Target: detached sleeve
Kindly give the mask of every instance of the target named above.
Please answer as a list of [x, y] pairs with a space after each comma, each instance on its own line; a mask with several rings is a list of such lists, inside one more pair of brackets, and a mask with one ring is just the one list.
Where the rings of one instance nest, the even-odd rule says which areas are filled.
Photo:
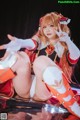
[[20, 50], [21, 48], [25, 48], [29, 50], [32, 50], [36, 48], [36, 44], [38, 43], [35, 43], [35, 41], [31, 39], [20, 39], [15, 37], [15, 40], [8, 43], [9, 44], [4, 45], [4, 47], [7, 51], [11, 51], [16, 52]]
[[68, 61], [72, 64], [76, 64], [78, 60], [80, 57], [80, 51], [76, 45], [68, 38], [66, 42], [68, 46], [68, 49], [69, 51], [67, 55]]

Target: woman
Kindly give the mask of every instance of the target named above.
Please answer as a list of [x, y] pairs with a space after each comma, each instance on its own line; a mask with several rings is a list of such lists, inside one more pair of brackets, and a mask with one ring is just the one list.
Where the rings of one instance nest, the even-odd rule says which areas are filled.
[[[73, 114], [79, 117], [80, 117], [80, 109], [79, 104], [78, 104], [76, 99], [74, 99], [74, 94], [72, 90], [71, 89], [70, 85], [69, 85], [71, 73], [69, 72], [70, 74], [67, 74], [68, 71], [65, 71], [64, 66], [68, 65], [67, 66], [66, 69], [70, 66], [72, 66], [76, 64], [80, 56], [80, 52], [79, 50], [73, 42], [71, 41], [69, 36], [70, 32], [70, 31], [67, 25], [70, 21], [70, 19], [66, 18], [62, 15], [55, 12], [51, 12], [43, 16], [40, 20], [39, 29], [37, 33], [37, 34], [32, 37], [33, 41], [37, 41], [33, 43], [35, 47], [34, 51], [30, 51], [25, 50], [30, 57], [31, 63], [32, 61], [34, 75], [35, 75], [33, 82], [31, 84], [31, 71], [30, 62], [27, 58], [26, 61], [26, 68], [26, 72], [27, 78], [24, 79], [23, 86], [25, 86], [24, 83], [24, 81], [29, 88], [25, 87], [27, 92], [25, 93], [28, 95], [30, 89], [30, 96], [35, 99], [44, 101], [49, 99], [50, 98], [54, 95], [59, 101], [62, 104]], [[21, 89], [22, 85], [19, 86], [20, 80], [21, 82], [20, 77], [17, 81], [17, 77], [14, 77], [13, 80], [13, 84], [15, 89], [20, 96], [19, 91]], [[12, 40], [16, 41], [17, 45], [20, 41], [21, 44], [19, 45], [23, 45], [23, 44], [22, 40], [19, 39], [12, 36], [8, 35], [8, 38]], [[17, 65], [15, 64], [18, 63], [19, 62], [15, 62], [15, 63], [11, 68], [13, 71], [17, 73], [16, 70], [17, 69], [18, 71], [18, 67], [16, 68]], [[11, 44], [10, 46], [6, 45], [1, 47], [5, 48], [10, 48]], [[20, 69], [19, 71], [21, 70], [21, 66], [18, 65]], [[9, 53], [11, 49], [10, 50], [8, 49], [8, 53]], [[20, 46], [21, 47], [16, 50], [19, 50], [22, 46]], [[31, 45], [30, 43], [26, 45]], [[22, 91], [24, 92], [25, 90], [23, 89]], [[23, 47], [27, 47], [25, 46], [23, 46]], [[64, 70], [65, 72], [65, 73], [63, 72]], [[26, 39], [25, 42], [27, 41]], [[13, 43], [12, 46], [13, 48]], [[19, 56], [18, 52], [17, 53]], [[63, 61], [64, 59], [64, 63]]]
[[[47, 86], [52, 93], [53, 93], [63, 106], [65, 106], [69, 111], [70, 112], [79, 117], [80, 117], [80, 107], [78, 103], [77, 102], [76, 97], [75, 99], [74, 94], [72, 91], [70, 86], [68, 82], [69, 79], [66, 76], [66, 70], [65, 73], [62, 71], [61, 67], [63, 68], [60, 60], [65, 54], [65, 56], [67, 60], [65, 61], [69, 63], [69, 65], [73, 65], [72, 66], [76, 64], [80, 56], [80, 52], [79, 50], [72, 41], [71, 41], [69, 36], [68, 35], [70, 30], [69, 29], [67, 25], [67, 20], [69, 23], [69, 19], [65, 18], [60, 14], [55, 13], [51, 13], [44, 16], [40, 19], [40, 26], [38, 35], [40, 39], [37, 40], [42, 43], [39, 44], [43, 46], [40, 46], [38, 55], [42, 55], [42, 54], [44, 55], [37, 58], [36, 59], [33, 64], [33, 67], [36, 78], [36, 95], [40, 97], [43, 95], [43, 91], [40, 90], [42, 90], [40, 86], [40, 82], [43, 80], [47, 85]], [[64, 43], [66, 44], [64, 47]], [[49, 57], [46, 57], [47, 55]], [[66, 63], [62, 64], [65, 65], [65, 64]], [[58, 63], [59, 66], [57, 66]], [[46, 56], [44, 56], [45, 54]], [[56, 62], [57, 64], [55, 64]]]

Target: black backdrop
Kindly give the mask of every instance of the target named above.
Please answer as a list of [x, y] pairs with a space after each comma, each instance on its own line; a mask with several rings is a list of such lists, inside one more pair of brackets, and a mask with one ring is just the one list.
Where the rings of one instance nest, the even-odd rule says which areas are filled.
[[6, 1], [2, 1], [2, 3], [0, 3], [0, 43], [2, 44], [7, 41], [8, 41], [6, 35], [9, 33], [18, 37], [25, 38], [31, 37], [37, 29], [38, 25], [39, 18], [43, 15], [48, 12], [54, 11], [61, 12], [63, 15], [68, 17], [71, 18], [71, 23], [69, 25], [71, 29], [72, 33], [72, 38], [74, 39], [75, 43], [79, 48], [80, 46], [80, 15], [80, 5], [78, 4], [58, 4], [57, 0], [30, 0], [16, 1], [11, 1], [9, 2], [8, 0]]
[[[36, 31], [38, 27], [39, 18], [43, 15], [48, 12], [56, 11], [63, 14], [65, 16], [69, 17], [71, 20], [71, 24], [70, 22], [69, 26], [71, 30], [72, 38], [79, 49], [80, 47], [80, 4], [58, 4], [58, 1], [56, 0], [31, 0], [13, 1], [3, 0], [0, 4], [0, 44], [7, 43], [9, 42], [9, 38], [8, 40], [7, 35], [8, 33], [13, 35], [19, 38], [23, 38], [23, 39], [31, 37]], [[4, 53], [6, 51], [0, 51], [0, 58]], [[79, 79], [79, 70], [77, 73]]]

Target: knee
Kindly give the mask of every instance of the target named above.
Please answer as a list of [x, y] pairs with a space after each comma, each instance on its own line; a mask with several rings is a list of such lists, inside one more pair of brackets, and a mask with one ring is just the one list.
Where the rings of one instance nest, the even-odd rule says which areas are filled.
[[29, 62], [30, 64], [30, 60], [29, 57], [25, 52], [21, 51], [18, 53], [17, 52], [18, 62], [22, 62], [24, 65], [24, 63], [28, 63]]
[[11, 67], [12, 71], [17, 72], [15, 73], [21, 72], [22, 74], [24, 70], [25, 73], [27, 69], [30, 69], [31, 65], [30, 67], [30, 63], [26, 58], [26, 61], [23, 60], [25, 59], [20, 58], [22, 59], [18, 58], [15, 64]]
[[43, 55], [42, 55], [38, 57], [37, 57], [34, 62], [33, 64], [33, 68], [37, 67], [38, 68], [43, 68], [45, 66], [50, 63], [50, 62], [49, 58]]
[[37, 57], [33, 63], [33, 69], [37, 67], [38, 68], [41, 63], [41, 61], [44, 59], [42, 58], [44, 57], [40, 56], [38, 57]]
[[56, 85], [58, 82], [59, 84], [62, 79], [62, 71], [58, 68], [55, 66], [51, 66], [53, 67], [47, 67], [43, 73], [43, 79], [45, 82], [46, 83], [49, 85]]

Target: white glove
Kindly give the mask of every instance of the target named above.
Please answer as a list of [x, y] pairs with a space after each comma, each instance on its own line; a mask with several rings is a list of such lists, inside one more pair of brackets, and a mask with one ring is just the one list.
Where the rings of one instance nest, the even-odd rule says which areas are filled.
[[60, 40], [61, 41], [66, 42], [67, 45], [69, 50], [70, 56], [71, 59], [74, 60], [78, 59], [80, 56], [80, 51], [76, 45], [72, 42], [70, 38], [66, 32], [62, 32], [61, 29], [58, 33], [56, 30], [56, 33], [58, 36]]
[[16, 52], [20, 50], [22, 48], [28, 48], [26, 49], [31, 50], [35, 48], [35, 45], [32, 39], [24, 39], [26, 40], [22, 39], [21, 39], [14, 37], [14, 40], [10, 41], [8, 44], [4, 45], [4, 48], [8, 50], [6, 51], [11, 51], [9, 52], [13, 51], [11, 52]]
[[20, 43], [17, 42], [17, 38], [15, 36], [15, 40], [10, 41], [9, 43], [4, 45], [4, 48], [8, 50], [6, 51], [9, 51], [12, 52], [10, 51], [14, 52], [18, 52], [16, 51], [20, 50], [21, 46]]

